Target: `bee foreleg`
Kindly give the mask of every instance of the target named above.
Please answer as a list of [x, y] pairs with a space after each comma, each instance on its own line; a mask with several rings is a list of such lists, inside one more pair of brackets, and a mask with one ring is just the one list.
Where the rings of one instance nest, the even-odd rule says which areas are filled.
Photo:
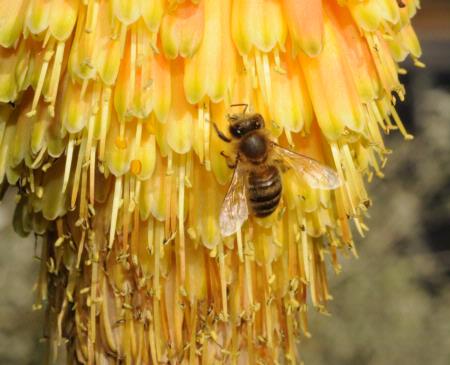
[[216, 124], [217, 123], [213, 123], [213, 125], [218, 136], [218, 137], [227, 143], [230, 143], [231, 141], [231, 139], [227, 137], [222, 133], [224, 132], [221, 132]]
[[231, 157], [224, 153], [226, 152], [222, 151], [219, 153], [225, 158], [227, 166], [231, 169], [235, 169], [237, 165], [237, 158], [234, 162], [231, 158]]

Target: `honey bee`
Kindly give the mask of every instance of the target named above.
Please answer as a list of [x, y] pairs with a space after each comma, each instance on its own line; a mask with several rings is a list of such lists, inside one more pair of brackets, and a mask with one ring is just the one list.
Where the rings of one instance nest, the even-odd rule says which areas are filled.
[[291, 169], [311, 187], [330, 190], [335, 189], [340, 185], [339, 177], [335, 171], [304, 155], [292, 151], [282, 147], [270, 139], [262, 116], [257, 113], [246, 113], [247, 105], [243, 104], [236, 105], [245, 105], [243, 113], [228, 115], [230, 139], [214, 123], [214, 127], [220, 139], [228, 143], [234, 143], [235, 155], [234, 160], [223, 152], [221, 153], [226, 159], [228, 167], [234, 169], [232, 180], [222, 206], [219, 219], [221, 233], [224, 237], [229, 236], [237, 232], [248, 218], [249, 212], [259, 218], [270, 216], [278, 207], [282, 194], [282, 187], [281, 172]]

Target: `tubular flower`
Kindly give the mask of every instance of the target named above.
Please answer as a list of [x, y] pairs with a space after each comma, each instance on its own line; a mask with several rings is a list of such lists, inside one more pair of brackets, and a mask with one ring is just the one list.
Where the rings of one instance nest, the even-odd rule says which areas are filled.
[[[59, 346], [66, 343], [70, 363], [95, 364], [218, 364], [297, 363], [297, 339], [308, 335], [307, 302], [322, 312], [331, 296], [327, 284], [327, 261], [339, 272], [338, 252], [355, 251], [350, 228], [352, 222], [361, 236], [367, 229], [363, 220], [370, 202], [364, 185], [374, 174], [380, 176], [387, 153], [381, 134], [397, 128], [409, 138], [394, 108], [396, 99], [404, 99], [404, 89], [397, 76], [405, 71], [397, 65], [410, 54], [418, 66], [421, 49], [410, 22], [419, 0], [180, 0], [0, 0], [0, 182], [18, 187], [19, 198], [14, 218], [15, 229], [23, 234], [36, 233], [42, 242], [41, 269], [37, 284], [37, 307], [47, 307], [47, 335], [53, 359]], [[214, 123], [225, 132], [228, 126], [227, 115], [238, 102], [263, 115], [271, 137], [282, 145], [311, 157], [337, 170], [342, 185], [332, 192], [311, 188], [290, 171], [283, 173], [283, 197], [276, 212], [263, 220], [251, 216], [235, 235], [221, 238], [218, 215], [233, 173], [220, 152], [233, 153], [212, 128]]]

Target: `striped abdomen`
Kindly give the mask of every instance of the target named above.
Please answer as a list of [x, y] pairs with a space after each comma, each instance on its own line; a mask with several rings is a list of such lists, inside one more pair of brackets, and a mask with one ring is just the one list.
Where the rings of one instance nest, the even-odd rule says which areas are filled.
[[278, 169], [274, 166], [268, 166], [263, 169], [256, 172], [252, 171], [248, 174], [247, 189], [248, 203], [254, 215], [258, 217], [266, 217], [273, 213], [276, 209], [280, 200], [282, 189], [281, 178]]

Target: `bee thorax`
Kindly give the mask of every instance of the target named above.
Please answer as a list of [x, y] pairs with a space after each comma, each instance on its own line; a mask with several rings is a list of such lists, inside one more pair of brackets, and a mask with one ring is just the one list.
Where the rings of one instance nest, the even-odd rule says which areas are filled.
[[239, 145], [239, 151], [251, 162], [260, 163], [266, 159], [268, 147], [267, 142], [265, 137], [259, 133], [252, 133], [244, 137]]

